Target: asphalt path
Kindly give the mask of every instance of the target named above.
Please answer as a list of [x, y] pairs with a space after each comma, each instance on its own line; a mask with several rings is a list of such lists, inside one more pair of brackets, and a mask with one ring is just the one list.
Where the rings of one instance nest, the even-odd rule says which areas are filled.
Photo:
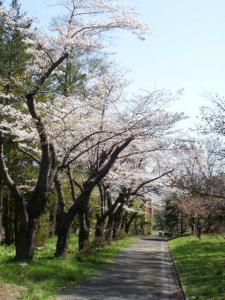
[[111, 264], [107, 264], [103, 266], [98, 274], [90, 279], [84, 282], [80, 287], [69, 290], [59, 297], [57, 297], [57, 300], [128, 300], [146, 300], [150, 299], [161, 300], [184, 300], [184, 298], [170, 254], [167, 242], [165, 240], [155, 237], [147, 238], [143, 237], [138, 239], [136, 243], [117, 256], [116, 260]]

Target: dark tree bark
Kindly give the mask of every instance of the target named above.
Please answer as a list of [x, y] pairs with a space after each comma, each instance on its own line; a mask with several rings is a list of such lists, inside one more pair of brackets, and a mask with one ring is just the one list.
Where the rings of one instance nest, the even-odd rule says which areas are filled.
[[211, 229], [213, 224], [212, 220], [212, 216], [210, 214], [207, 219], [206, 232], [209, 233], [211, 232]]
[[80, 212], [79, 215], [79, 222], [80, 226], [79, 235], [79, 251], [81, 251], [85, 250], [88, 245], [89, 241], [89, 228], [85, 214], [85, 212]]
[[110, 240], [108, 241], [112, 240], [113, 236], [113, 227], [114, 219], [114, 215], [113, 213], [109, 215], [108, 220], [106, 231], [106, 235], [105, 236], [106, 240]]
[[125, 226], [127, 222], [127, 212], [125, 212], [123, 216], [123, 218], [121, 224], [120, 229], [125, 231]]
[[27, 106], [30, 114], [34, 122], [39, 138], [41, 149], [41, 159], [39, 163], [39, 172], [37, 181], [30, 200], [26, 204], [26, 200], [9, 174], [5, 162], [3, 150], [4, 137], [3, 132], [0, 132], [0, 176], [5, 184], [9, 189], [13, 198], [15, 199], [16, 207], [16, 229], [15, 233], [16, 245], [16, 255], [15, 259], [20, 260], [32, 260], [34, 255], [35, 236], [37, 231], [37, 227], [38, 221], [44, 210], [46, 205], [49, 192], [56, 173], [58, 169], [57, 166], [54, 149], [53, 145], [49, 142], [44, 123], [41, 116], [38, 113], [36, 109], [35, 97], [44, 84], [45, 82], [52, 73], [64, 60], [68, 58], [68, 53], [65, 52], [54, 62], [50, 66], [46, 71], [35, 83], [35, 88], [26, 94]]
[[123, 208], [124, 204], [122, 203], [116, 211], [115, 214], [113, 226], [113, 238], [117, 238], [117, 232], [120, 226], [122, 217]]
[[[108, 209], [101, 215], [96, 215], [96, 220], [97, 220], [95, 233], [95, 237], [100, 238], [104, 237], [103, 231], [104, 229], [104, 225], [106, 221], [107, 217], [108, 219], [107, 231], [113, 230], [112, 229], [113, 223], [112, 218], [113, 220], [113, 214], [118, 205], [124, 201], [124, 196], [123, 192], [121, 192], [113, 204], [112, 203], [111, 198], [109, 194], [105, 192], [105, 197], [106, 197], [105, 201], [107, 200], [108, 205]], [[106, 235], [106, 239], [108, 234], [108, 232]]]
[[180, 235], [182, 236], [184, 233], [184, 217], [182, 212], [181, 211], [180, 225]]
[[102, 220], [101, 216], [97, 214], [96, 217], [96, 221], [95, 236], [97, 238], [103, 238], [104, 236], [103, 229], [104, 231], [104, 220]]
[[198, 217], [196, 221], [195, 227], [196, 233], [196, 234], [199, 240], [201, 239], [202, 235], [203, 224], [201, 222], [201, 218]]
[[195, 231], [195, 220], [192, 216], [189, 220], [189, 224], [191, 228], [191, 234], [193, 235]]
[[[82, 215], [87, 211], [91, 194], [94, 188], [106, 175], [110, 169], [113, 165], [121, 151], [129, 145], [133, 138], [129, 138], [120, 145], [115, 148], [114, 150], [110, 151], [110, 156], [108, 157], [106, 156], [104, 161], [102, 161], [100, 167], [93, 169], [88, 179], [83, 183], [82, 187], [79, 185], [80, 193], [78, 197], [74, 196], [75, 197], [73, 205], [69, 209], [67, 213], [62, 214], [62, 218], [60, 227], [60, 231], [58, 233], [58, 237], [55, 255], [57, 256], [66, 255], [67, 251], [65, 242], [63, 245], [62, 241], [68, 240], [69, 233], [70, 227], [76, 216], [79, 215], [79, 219], [81, 228], [81, 232], [79, 235], [79, 247], [82, 252], [82, 249], [84, 237], [88, 235], [86, 231], [87, 229], [87, 224], [82, 221], [86, 218]], [[74, 181], [71, 176], [71, 172], [68, 172], [72, 189], [72, 192], [75, 192], [73, 187]], [[67, 237], [66, 239], [65, 234]]]
[[2, 240], [2, 235], [3, 231], [2, 233], [3, 229], [3, 196], [0, 196], [0, 243]]
[[56, 247], [55, 256], [65, 256], [68, 250], [69, 229], [69, 224], [64, 223], [66, 218], [65, 217], [66, 213], [65, 212], [65, 197], [63, 191], [62, 184], [58, 175], [58, 174], [54, 177], [54, 181], [58, 197], [58, 203], [56, 217], [56, 225], [55, 232], [58, 238], [57, 237], [57, 242]]
[[125, 231], [128, 235], [129, 233], [130, 227], [132, 223], [135, 219], [136, 218], [138, 213], [136, 211], [130, 218], [130, 220], [126, 223], [125, 227]]
[[55, 164], [54, 150], [52, 145], [47, 142], [45, 135], [42, 131], [40, 134], [43, 139], [42, 152], [42, 156], [40, 164], [39, 175], [35, 188], [29, 201], [24, 197], [9, 174], [5, 162], [3, 150], [4, 137], [1, 131], [0, 142], [0, 172], [5, 184], [8, 188], [12, 197], [15, 201], [15, 239], [16, 253], [15, 260], [32, 260], [34, 256], [35, 244], [35, 237], [38, 227], [38, 221], [45, 208], [47, 201], [47, 197], [51, 187], [52, 179], [54, 178], [56, 169]]
[[4, 209], [3, 212], [3, 217], [4, 237], [4, 244], [8, 246], [13, 244], [15, 240], [15, 207], [14, 198], [13, 200], [11, 196], [9, 191], [2, 200], [4, 200], [2, 204]]
[[3, 186], [1, 178], [0, 181], [0, 243], [2, 239], [3, 220], [3, 199], [4, 201], [3, 192]]
[[57, 241], [55, 255], [56, 257], [63, 256], [67, 255], [68, 247], [69, 234], [70, 226], [66, 225], [62, 223], [60, 229], [58, 229], [57, 234]]
[[32, 260], [34, 256], [35, 246], [35, 238], [38, 228], [38, 221], [37, 219], [35, 220], [30, 220], [27, 224], [27, 229], [24, 230], [24, 229], [23, 225], [18, 231], [17, 230], [15, 243], [16, 247], [16, 253], [15, 260], [22, 260], [26, 261], [28, 260]]

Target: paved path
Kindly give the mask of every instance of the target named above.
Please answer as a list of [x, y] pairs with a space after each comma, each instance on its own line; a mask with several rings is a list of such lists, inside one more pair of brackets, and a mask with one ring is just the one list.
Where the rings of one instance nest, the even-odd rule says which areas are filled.
[[170, 255], [167, 242], [157, 238], [140, 238], [137, 243], [119, 255], [115, 262], [112, 264], [105, 265], [102, 269], [96, 276], [85, 282], [84, 282], [80, 288], [76, 288], [57, 298], [59, 300], [126, 300], [146, 300], [150, 299], [161, 300], [184, 300], [183, 295], [180, 289], [178, 281]]

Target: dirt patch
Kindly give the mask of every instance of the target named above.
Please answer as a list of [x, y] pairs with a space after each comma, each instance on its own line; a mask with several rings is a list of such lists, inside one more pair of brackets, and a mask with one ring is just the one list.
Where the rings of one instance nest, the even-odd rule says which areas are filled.
[[23, 287], [18, 286], [14, 286], [7, 284], [0, 283], [0, 300], [12, 300], [21, 299], [22, 295], [26, 292], [27, 289]]

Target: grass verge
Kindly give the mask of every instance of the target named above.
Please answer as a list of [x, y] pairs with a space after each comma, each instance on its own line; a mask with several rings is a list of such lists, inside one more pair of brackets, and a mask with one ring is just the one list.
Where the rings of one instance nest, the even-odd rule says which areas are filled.
[[55, 238], [49, 239], [45, 247], [37, 249], [36, 260], [28, 264], [13, 262], [11, 261], [14, 255], [15, 247], [8, 247], [0, 246], [0, 282], [3, 283], [26, 287], [26, 291], [23, 295], [23, 300], [31, 300], [47, 299], [58, 294], [60, 290], [78, 284], [83, 280], [95, 274], [101, 264], [112, 262], [116, 255], [130, 245], [135, 242], [136, 238], [134, 237], [126, 237], [125, 239], [114, 242], [79, 262], [75, 257], [77, 252], [77, 237], [70, 238], [69, 256], [65, 258], [54, 258]]
[[179, 273], [182, 284], [185, 286], [189, 299], [204, 300], [225, 300], [225, 242], [213, 236], [203, 236], [201, 240], [199, 240], [195, 237], [189, 236], [179, 238], [169, 241], [170, 248]]

